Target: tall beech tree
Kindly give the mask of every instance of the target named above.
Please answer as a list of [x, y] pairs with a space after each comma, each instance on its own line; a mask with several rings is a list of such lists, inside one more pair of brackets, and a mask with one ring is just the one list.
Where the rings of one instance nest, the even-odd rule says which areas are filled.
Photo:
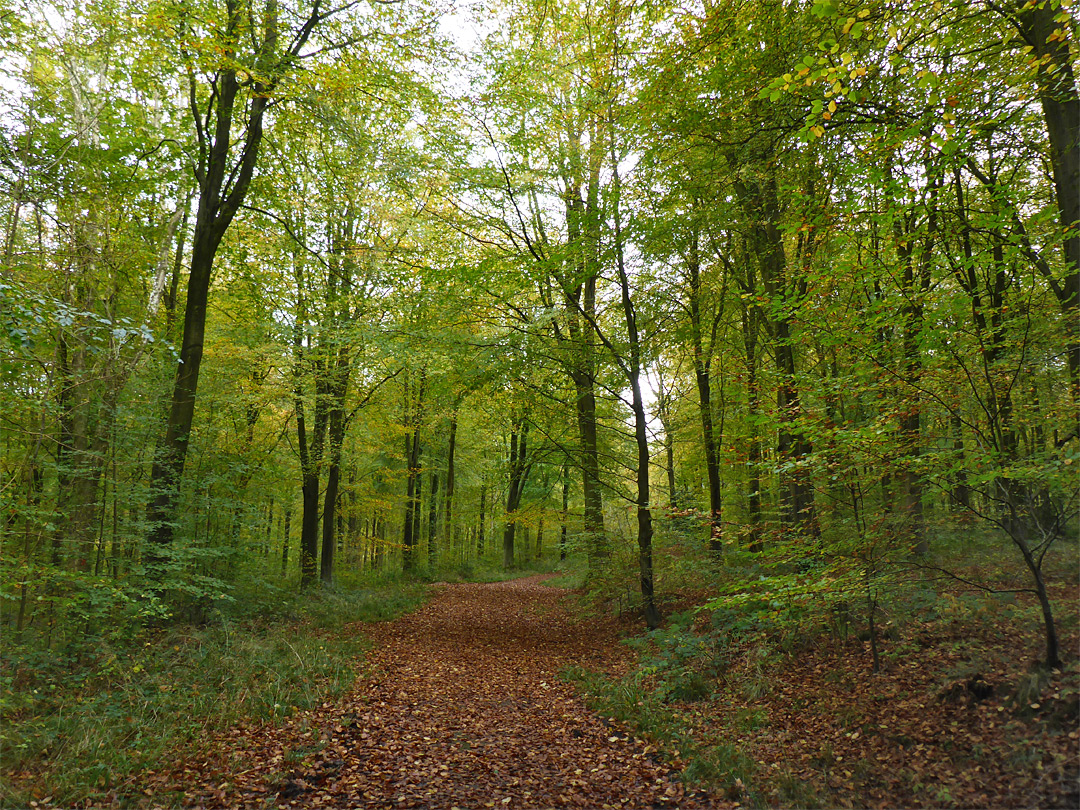
[[[489, 93], [500, 105], [491, 111], [496, 127], [481, 121], [480, 132], [500, 154], [487, 182], [501, 197], [492, 201], [500, 222], [487, 221], [505, 238], [507, 255], [521, 257], [531, 265], [530, 278], [545, 314], [535, 325], [544, 328], [557, 347], [552, 353], [573, 385], [573, 412], [578, 434], [577, 464], [583, 487], [583, 526], [589, 558], [599, 567], [608, 556], [601, 463], [598, 382], [604, 360], [592, 325], [600, 318], [599, 293], [603, 263], [602, 167], [607, 160], [605, 110], [597, 89], [610, 81], [601, 51], [610, 47], [606, 39], [591, 39], [589, 26], [602, 23], [602, 12], [574, 8], [555, 10], [525, 1], [511, 26], [488, 40], [486, 61], [497, 67]], [[525, 60], [534, 67], [528, 83], [514, 83], [504, 67]], [[538, 141], [527, 119], [540, 114], [547, 139]], [[514, 175], [520, 171], [534, 174], [538, 182], [524, 188], [514, 182]], [[550, 33], [556, 34], [546, 46], [532, 47]]]
[[353, 2], [324, 11], [319, 0], [300, 12], [271, 0], [261, 9], [233, 0], [222, 0], [221, 5], [208, 8], [204, 17], [183, 6], [165, 10], [176, 34], [187, 79], [187, 97], [197, 144], [192, 170], [198, 189], [178, 364], [164, 436], [159, 444], [151, 474], [154, 496], [148, 510], [151, 542], [161, 547], [173, 540], [178, 492], [190, 440], [205, 340], [208, 301], [215, 262], [223, 237], [246, 199], [259, 159], [267, 109], [282, 83], [294, 75], [308, 43], [319, 27], [358, 4]]
[[[653, 554], [653, 530], [650, 475], [651, 453], [642, 387], [645, 358], [645, 341], [638, 309], [635, 305], [627, 267], [621, 214], [622, 188], [619, 166], [622, 156], [618, 148], [615, 122], [616, 86], [609, 101], [610, 170], [612, 178], [611, 209], [612, 234], [619, 290], [627, 337], [627, 352], [620, 365], [631, 388], [631, 409], [634, 419], [634, 435], [637, 452], [635, 475], [639, 583], [646, 625], [651, 629], [659, 627], [661, 617], [655, 597]], [[612, 14], [613, 64], [615, 71], [619, 71], [619, 32], [617, 27], [621, 21], [617, 8]]]
[[1078, 413], [1077, 432], [1080, 439], [1080, 296], [1080, 98], [1075, 73], [1076, 47], [1076, 24], [1066, 4], [1052, 1], [1037, 3], [1015, 1], [1010, 3], [988, 3], [1017, 28], [1035, 62], [1035, 78], [1049, 142], [1051, 168], [1060, 226], [1060, 237], [1066, 270], [1058, 279], [1046, 263], [1037, 261], [1037, 265], [1050, 284], [1062, 310], [1067, 343], [1066, 349], [1073, 401]]
[[507, 493], [505, 505], [502, 551], [502, 560], [503, 568], [509, 570], [515, 566], [515, 541], [519, 521], [518, 514], [532, 465], [528, 444], [529, 424], [527, 415], [522, 413], [512, 418], [509, 436], [509, 453], [507, 463]]

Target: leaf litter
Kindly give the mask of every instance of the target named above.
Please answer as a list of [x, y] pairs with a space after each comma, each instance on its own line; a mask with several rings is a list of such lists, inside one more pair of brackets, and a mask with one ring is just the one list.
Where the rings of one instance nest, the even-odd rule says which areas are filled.
[[617, 674], [631, 663], [615, 619], [577, 618], [564, 606], [565, 591], [545, 585], [540, 575], [499, 584], [436, 584], [433, 598], [420, 610], [385, 624], [354, 626], [344, 631], [365, 634], [375, 645], [365, 657], [355, 689], [339, 700], [293, 715], [282, 725], [241, 726], [207, 743], [207, 755], [150, 777], [142, 806], [159, 807], [161, 797], [183, 795], [182, 805], [191, 808], [419, 808], [686, 808], [735, 806], [684, 785], [677, 778], [681, 763], [658, 752], [623, 727], [589, 711], [572, 686], [559, 677], [571, 665]]

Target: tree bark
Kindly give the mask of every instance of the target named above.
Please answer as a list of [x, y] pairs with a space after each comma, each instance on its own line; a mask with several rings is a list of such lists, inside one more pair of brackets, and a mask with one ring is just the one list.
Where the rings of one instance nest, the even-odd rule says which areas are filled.
[[486, 479], [481, 482], [479, 509], [477, 539], [477, 554], [478, 558], [482, 558], [485, 551], [485, 525], [486, 513], [487, 483]]
[[718, 556], [722, 551], [722, 497], [719, 466], [718, 441], [714, 430], [711, 379], [712, 346], [705, 348], [702, 331], [701, 294], [699, 236], [696, 229], [691, 237], [688, 254], [685, 258], [689, 284], [689, 301], [691, 316], [691, 329], [693, 356], [709, 492], [709, 547], [711, 555]]
[[518, 511], [529, 470], [527, 455], [528, 422], [521, 416], [511, 431], [508, 467], [509, 477], [503, 538], [503, 568], [507, 570], [513, 568], [515, 560], [515, 536]]
[[420, 503], [420, 432], [423, 415], [423, 401], [426, 382], [426, 372], [422, 368], [411, 412], [407, 387], [406, 390], [406, 433], [405, 442], [407, 471], [406, 472], [406, 505], [403, 529], [403, 569], [411, 572], [415, 567], [415, 547], [418, 541], [418, 534]]
[[[331, 413], [330, 430], [331, 458], [328, 466], [327, 481], [323, 503], [322, 528], [322, 550], [320, 562], [320, 578], [324, 585], [329, 586], [333, 584], [335, 548], [336, 509], [340, 485], [340, 467], [342, 428], [335, 424], [335, 417]], [[340, 435], [335, 437], [335, 431]]]
[[747, 508], [749, 524], [747, 542], [749, 551], [756, 553], [763, 550], [761, 516], [761, 443], [756, 424], [757, 418], [760, 414], [760, 394], [758, 382], [758, 318], [756, 309], [748, 304], [742, 311], [742, 327], [746, 366], [746, 388], [748, 421], [751, 433], [748, 439], [747, 454]]
[[[650, 497], [650, 452], [647, 429], [647, 422], [641, 386], [643, 348], [626, 268], [620, 215], [621, 185], [614, 135], [614, 113], [609, 107], [610, 123], [612, 128], [611, 147], [611, 165], [613, 194], [612, 213], [614, 228], [615, 252], [622, 306], [629, 344], [628, 381], [631, 387], [637, 457], [636, 473], [639, 580], [645, 621], [650, 630], [659, 627], [661, 618], [654, 594], [653, 550], [652, 546], [653, 534]], [[714, 535], [714, 542], [720, 542]]]
[[262, 557], [269, 557], [272, 545], [274, 517], [274, 498], [271, 494], [267, 506], [266, 521], [261, 553]]
[[438, 551], [438, 497], [439, 477], [437, 471], [432, 470], [430, 474], [429, 499], [428, 542], [428, 560], [429, 568], [434, 569], [437, 563]]
[[453, 505], [455, 490], [455, 464], [456, 438], [458, 422], [458, 415], [456, 410], [451, 414], [447, 452], [447, 469], [444, 499], [443, 530], [443, 545], [446, 550], [451, 549], [453, 521]]
[[570, 487], [569, 470], [569, 463], [564, 461], [562, 469], [562, 518], [560, 532], [559, 548], [561, 561], [566, 559], [567, 553], [568, 519], [569, 521], [569, 491]]
[[665, 390], [662, 372], [658, 377], [658, 397], [657, 401], [658, 415], [664, 435], [665, 469], [669, 495], [668, 504], [670, 510], [674, 512], [678, 507], [674, 458], [674, 441], [672, 420], [669, 398], [671, 393]]
[[564, 274], [558, 280], [562, 289], [566, 323], [566, 342], [571, 353], [566, 367], [575, 389], [575, 410], [579, 439], [583, 493], [583, 528], [590, 569], [601, 564], [609, 555], [604, 522], [602, 484], [600, 474], [595, 388], [596, 354], [592, 326], [596, 320], [596, 280], [600, 272], [599, 250], [600, 242], [599, 187], [601, 165], [603, 161], [603, 146], [595, 131], [587, 155], [583, 157], [582, 133], [569, 127], [566, 134], [569, 163], [564, 178], [564, 199], [569, 255]]
[[[780, 422], [777, 439], [777, 452], [781, 459], [797, 465], [811, 454], [812, 446], [798, 426], [802, 408], [796, 377], [796, 361], [790, 314], [785, 311], [791, 293], [788, 288], [786, 252], [780, 225], [781, 212], [777, 192], [776, 179], [770, 168], [764, 177], [749, 184], [737, 182], [738, 193], [751, 220], [761, 279], [768, 297], [778, 305], [777, 314], [770, 319], [770, 330], [777, 369], [780, 377], [777, 387], [777, 409]], [[783, 499], [786, 521], [789, 527], [801, 533], [816, 534], [818, 530], [811, 484], [806, 473], [797, 468], [783, 476]]]
[[[192, 259], [188, 279], [183, 331], [165, 436], [157, 450], [151, 474], [151, 485], [155, 494], [148, 511], [151, 543], [162, 545], [171, 543], [174, 535], [177, 500], [194, 418], [195, 404], [203, 354], [207, 308], [215, 256], [226, 231], [247, 194], [261, 144], [263, 120], [269, 89], [261, 84], [251, 99], [244, 123], [246, 132], [239, 163], [231, 188], [227, 188], [230, 148], [233, 135], [233, 119], [240, 87], [235, 68], [221, 71], [212, 113], [215, 126], [209, 144], [204, 143], [196, 176], [199, 186], [199, 198], [193, 237]], [[227, 41], [231, 41], [240, 25], [240, 4], [228, 1]], [[276, 40], [276, 32], [267, 30], [267, 41]], [[192, 89], [193, 114], [199, 116]], [[226, 57], [234, 56], [232, 49], [227, 47]]]
[[1038, 3], [1014, 0], [1011, 7], [1014, 11], [1013, 23], [1039, 60], [1036, 81], [1050, 145], [1052, 172], [1062, 234], [1062, 249], [1067, 268], [1064, 278], [1052, 287], [1063, 313], [1067, 344], [1066, 349], [1071, 391], [1074, 405], [1080, 404], [1080, 102], [1069, 38], [1070, 25], [1055, 23], [1056, 3]]
[[[903, 372], [909, 391], [898, 422], [905, 464], [901, 472], [901, 506], [904, 516], [904, 533], [912, 550], [921, 558], [929, 553], [923, 510], [923, 484], [917, 466], [922, 453], [921, 414], [921, 383], [923, 364], [919, 343], [924, 322], [924, 301], [931, 284], [932, 259], [937, 227], [937, 207], [940, 176], [932, 166], [925, 166], [929, 184], [928, 209], [925, 220], [919, 228], [917, 214], [894, 213], [894, 238], [901, 265], [901, 291], [904, 303], [902, 332]], [[921, 235], [921, 250], [915, 243]]]
[[[328, 382], [326, 394], [328, 415], [329, 447], [329, 461], [322, 522], [322, 554], [320, 564], [320, 576], [323, 583], [328, 586], [332, 585], [334, 572], [336, 516], [340, 487], [342, 449], [347, 428], [345, 405], [348, 394], [351, 371], [350, 348], [338, 345], [335, 356], [327, 363], [333, 367], [327, 371], [332, 376]], [[347, 303], [342, 312], [349, 311]], [[333, 301], [330, 310], [334, 311]]]
[[325, 378], [315, 373], [315, 399], [312, 429], [309, 434], [303, 386], [303, 369], [305, 360], [304, 331], [308, 317], [305, 289], [303, 260], [296, 260], [295, 271], [298, 295], [298, 310], [293, 329], [294, 373], [294, 405], [302, 482], [302, 509], [300, 546], [301, 590], [307, 590], [315, 584], [318, 574], [317, 563], [319, 539], [319, 496], [321, 469], [327, 426], [327, 398], [324, 390]]
[[291, 527], [291, 523], [292, 511], [291, 507], [287, 507], [285, 511], [281, 542], [281, 575], [284, 579], [287, 575]]
[[971, 504], [971, 489], [967, 481], [967, 469], [964, 462], [965, 448], [962, 419], [958, 412], [953, 412], [950, 421], [953, 438], [953, 451], [955, 455], [954, 466], [957, 471], [954, 477], [951, 493], [951, 504], [954, 509], [966, 511], [970, 510]]
[[542, 559], [544, 538], [544, 514], [542, 507], [538, 521], [535, 549], [535, 557], [536, 561], [540, 561]]

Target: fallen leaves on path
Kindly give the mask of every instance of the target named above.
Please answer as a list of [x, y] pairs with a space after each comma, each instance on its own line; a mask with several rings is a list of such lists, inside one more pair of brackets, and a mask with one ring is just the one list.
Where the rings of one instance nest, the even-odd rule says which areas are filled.
[[419, 611], [387, 624], [362, 627], [375, 644], [355, 689], [342, 700], [292, 717], [284, 727], [237, 729], [220, 742], [220, 754], [205, 763], [189, 763], [157, 783], [160, 790], [182, 790], [186, 807], [265, 807], [494, 808], [547, 807], [631, 808], [724, 806], [688, 791], [674, 777], [674, 767], [661, 761], [654, 750], [623, 729], [591, 714], [559, 671], [571, 664], [600, 669], [625, 661], [614, 626], [607, 620], [579, 621], [562, 606], [565, 592], [544, 585], [541, 576], [501, 583], [438, 585], [433, 599]]

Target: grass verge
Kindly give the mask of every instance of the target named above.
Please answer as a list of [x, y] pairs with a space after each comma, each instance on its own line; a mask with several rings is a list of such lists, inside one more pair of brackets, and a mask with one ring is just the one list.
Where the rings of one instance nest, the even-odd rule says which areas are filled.
[[656, 745], [660, 755], [682, 767], [682, 779], [690, 786], [719, 790], [729, 799], [751, 807], [760, 806], [760, 798], [753, 789], [755, 770], [753, 761], [735, 744], [718, 738], [695, 724], [695, 717], [664, 701], [655, 687], [653, 680], [644, 670], [638, 669], [621, 678], [615, 679], [578, 668], [570, 668], [563, 673], [566, 678], [576, 683], [585, 696], [588, 707], [598, 713], [627, 725], [639, 736]]
[[355, 680], [357, 658], [367, 645], [362, 635], [347, 628], [354, 622], [388, 620], [418, 606], [426, 596], [424, 585], [400, 585], [304, 595], [303, 602], [282, 592], [264, 591], [259, 600], [244, 594], [236, 601], [243, 608], [216, 615], [210, 623], [147, 631], [125, 644], [88, 636], [81, 645], [62, 651], [7, 647], [0, 662], [0, 807], [18, 807], [49, 798], [58, 806], [125, 800], [141, 773], [176, 763], [213, 733], [242, 723], [279, 721], [347, 690]]

